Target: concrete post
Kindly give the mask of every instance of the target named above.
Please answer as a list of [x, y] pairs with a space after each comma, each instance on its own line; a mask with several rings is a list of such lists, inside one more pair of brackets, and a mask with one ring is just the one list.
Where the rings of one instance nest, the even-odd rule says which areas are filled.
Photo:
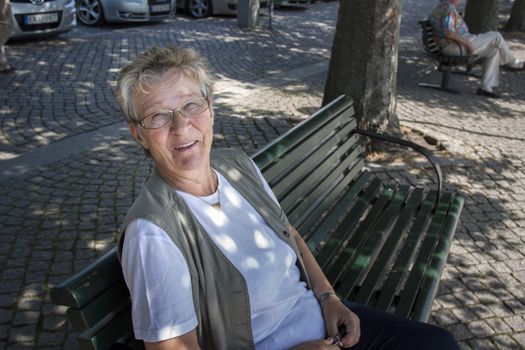
[[258, 0], [238, 0], [237, 9], [237, 16], [238, 26], [242, 28], [248, 28], [252, 29], [256, 27], [258, 23], [259, 11], [260, 4]]

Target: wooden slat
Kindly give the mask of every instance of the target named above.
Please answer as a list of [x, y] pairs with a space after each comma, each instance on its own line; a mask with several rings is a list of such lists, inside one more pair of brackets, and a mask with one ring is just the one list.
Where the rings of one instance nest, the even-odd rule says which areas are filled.
[[96, 325], [80, 334], [78, 338], [80, 347], [83, 350], [107, 350], [120, 339], [126, 336], [132, 328], [131, 313], [131, 307], [125, 307], [120, 310], [110, 313]]
[[420, 286], [428, 270], [427, 270], [432, 254], [435, 249], [439, 236], [439, 232], [445, 218], [451, 198], [451, 193], [445, 193], [440, 199], [435, 213], [434, 214], [426, 235], [417, 254], [412, 270], [406, 282], [406, 286], [400, 296], [400, 301], [395, 310], [395, 314], [409, 318], [416, 300]]
[[[281, 165], [272, 167], [270, 171], [278, 168], [279, 176], [275, 176], [269, 183], [275, 193], [277, 193], [281, 196], [298, 184], [307, 179], [315, 172], [325, 168], [329, 169], [338, 162], [340, 158], [344, 157], [347, 152], [357, 148], [358, 135], [350, 136], [350, 127], [349, 125], [333, 136], [318, 148], [313, 150], [310, 145], [305, 145], [306, 149], [301, 145], [300, 151], [307, 158], [300, 158], [296, 164], [292, 165]], [[267, 172], [263, 172], [266, 179], [272, 177]]]
[[359, 164], [358, 157], [361, 152], [360, 150], [355, 150], [351, 153], [348, 153], [342, 157], [342, 161], [331, 164], [327, 164], [325, 168], [319, 169], [313, 169], [309, 177], [304, 179], [296, 186], [284, 197], [279, 198], [282, 207], [288, 215], [293, 215], [295, 209], [301, 205], [306, 208], [319, 197], [330, 191], [342, 178], [345, 174], [351, 171], [351, 169]]
[[307, 119], [300, 123], [290, 130], [278, 138], [271, 142], [262, 149], [254, 154], [252, 158], [262, 171], [276, 162], [299, 142], [309, 135], [313, 135], [318, 128], [322, 125], [343, 113], [350, 116], [353, 115], [353, 102], [348, 96], [340, 96]]
[[[350, 204], [364, 187], [371, 173], [361, 171], [364, 163], [361, 159], [348, 173], [344, 175], [344, 178], [323, 197], [319, 197], [316, 201], [313, 201], [309, 207], [300, 206], [292, 213], [288, 216], [290, 221], [304, 237], [308, 244], [316, 242], [310, 238], [312, 230], [320, 223], [322, 215], [326, 213], [329, 208], [333, 206], [343, 208], [348, 208]], [[346, 188], [351, 184], [350, 188]]]
[[[358, 200], [355, 207], [362, 205], [361, 215], [354, 217], [349, 217], [350, 213], [338, 228], [335, 234], [329, 238], [325, 245], [319, 253], [318, 258], [328, 279], [336, 285], [340, 276], [348, 266], [348, 262], [360, 240], [365, 232], [371, 229], [377, 218], [378, 209], [383, 207], [387, 204], [391, 197], [393, 191], [380, 191], [379, 196], [370, 208], [370, 199], [363, 196], [362, 201]], [[337, 257], [337, 261], [333, 265], [328, 268], [331, 259], [338, 253], [343, 243], [349, 240], [344, 249]], [[365, 214], [363, 224], [359, 223], [363, 214]], [[376, 190], [380, 190], [380, 185]], [[367, 227], [365, 223], [369, 223]], [[358, 229], [354, 230], [355, 226]]]
[[116, 280], [114, 285], [82, 309], [69, 308], [67, 312], [69, 318], [76, 330], [84, 330], [93, 326], [103, 318], [112, 310], [117, 310], [126, 305], [130, 306], [129, 292], [124, 280]]
[[393, 311], [394, 298], [398, 293], [402, 282], [406, 277], [410, 271], [412, 264], [421, 240], [424, 238], [424, 233], [427, 228], [431, 218], [431, 213], [435, 200], [436, 193], [432, 192], [427, 195], [417, 213], [415, 219], [401, 250], [383, 286], [383, 289], [375, 306], [380, 309], [388, 311]]
[[391, 188], [386, 188], [386, 193], [379, 198], [390, 199], [383, 208], [379, 205], [373, 207], [368, 215], [371, 217], [374, 216], [378, 219], [365, 220], [360, 227], [352, 239], [345, 248], [344, 252], [340, 255], [334, 266], [348, 264], [348, 268], [337, 278], [342, 281], [338, 289], [338, 293], [346, 299], [350, 299], [350, 295], [354, 289], [360, 282], [369, 269], [370, 264], [378, 253], [384, 242], [388, 232], [391, 230], [393, 221], [405, 200], [408, 193], [408, 187], [404, 186], [395, 191]]
[[417, 302], [414, 307], [413, 319], [427, 321], [430, 315], [431, 306], [437, 292], [442, 272], [443, 272], [455, 231], [463, 205], [463, 198], [454, 197], [449, 207], [449, 211], [443, 224], [441, 233], [435, 250], [426, 273], [425, 278], [422, 284]]
[[361, 286], [355, 298], [352, 298], [353, 301], [363, 304], [369, 304], [374, 295], [375, 291], [380, 289], [380, 284], [384, 278], [392, 262], [393, 262], [399, 247], [403, 241], [406, 231], [410, 224], [416, 210], [423, 197], [423, 190], [417, 187], [411, 194], [406, 204], [397, 218], [396, 216], [397, 221], [377, 258], [367, 275]]
[[343, 215], [349, 210], [345, 220], [339, 226], [347, 228], [351, 230], [357, 222], [366, 209], [369, 202], [378, 192], [381, 184], [379, 180], [374, 178], [369, 184], [361, 197], [357, 197], [353, 207], [350, 208], [350, 203], [355, 200], [357, 193], [362, 191], [370, 175], [368, 172], [360, 178], [359, 184], [355, 186], [345, 194], [333, 209], [322, 219], [320, 224], [310, 236], [306, 243], [320, 264], [324, 266], [325, 261], [327, 262], [329, 258], [327, 254], [328, 248], [325, 249], [325, 257], [319, 255], [320, 247], [330, 237], [327, 235], [334, 232], [332, 232]]
[[63, 305], [79, 309], [83, 307], [103, 292], [108, 289], [114, 284], [115, 280], [123, 278], [115, 247], [101, 257], [76, 274], [69, 278], [57, 287], [53, 288], [50, 293], [52, 302], [57, 305]]
[[[308, 138], [304, 139], [299, 143], [289, 152], [282, 156], [278, 163], [264, 169], [263, 173], [269, 184], [273, 188], [276, 184], [281, 183], [293, 176], [290, 176], [292, 172], [306, 178], [312, 165], [317, 161], [321, 161], [329, 154], [333, 151], [334, 147], [344, 145], [348, 148], [352, 147], [358, 139], [357, 135], [350, 140], [352, 130], [356, 128], [357, 124], [355, 119], [351, 118], [346, 114], [341, 114], [316, 131], [316, 133]], [[279, 187], [275, 189], [279, 192]]]
[[[354, 149], [352, 153], [341, 154], [342, 161], [340, 162], [329, 158], [328, 161], [334, 164], [323, 164], [324, 166], [320, 166], [315, 173], [311, 173], [309, 177], [304, 179], [294, 186], [290, 192], [280, 198], [281, 206], [288, 214], [293, 216], [297, 208], [301, 206], [307, 208], [321, 196], [324, 196], [342, 180], [345, 174], [355, 174], [352, 169], [359, 165], [359, 157], [361, 153], [361, 149]], [[341, 148], [340, 152], [344, 152], [345, 148]], [[340, 154], [338, 149], [337, 154]]]
[[396, 192], [390, 202], [382, 213], [380, 218], [372, 231], [366, 235], [364, 240], [361, 246], [356, 247], [356, 251], [352, 258], [352, 262], [350, 266], [345, 272], [342, 278], [343, 281], [339, 288], [341, 293], [345, 293], [350, 296], [355, 287], [361, 284], [363, 279], [366, 275], [378, 255], [390, 233], [408, 195], [409, 191], [408, 186], [402, 186]]

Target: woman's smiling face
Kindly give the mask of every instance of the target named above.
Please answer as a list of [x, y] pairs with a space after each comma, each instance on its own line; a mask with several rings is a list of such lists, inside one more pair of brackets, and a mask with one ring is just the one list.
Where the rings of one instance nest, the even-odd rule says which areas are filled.
[[[213, 138], [213, 113], [211, 98], [207, 98], [209, 107], [203, 112], [191, 118], [186, 118], [176, 111], [173, 120], [165, 126], [155, 129], [148, 129], [139, 124], [130, 124], [130, 128], [133, 135], [142, 146], [149, 151], [159, 172], [165, 176], [182, 176], [193, 171], [206, 170], [210, 168], [210, 155]], [[157, 112], [177, 109], [192, 99], [203, 98], [202, 94], [196, 81], [190, 78], [182, 76], [174, 76], [168, 72], [163, 75], [157, 82], [153, 84], [147, 93], [137, 92], [134, 97], [142, 119]]]

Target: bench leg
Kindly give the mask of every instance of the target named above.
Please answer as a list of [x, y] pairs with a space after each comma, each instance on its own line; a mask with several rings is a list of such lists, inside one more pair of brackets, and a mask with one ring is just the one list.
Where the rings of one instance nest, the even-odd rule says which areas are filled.
[[452, 70], [451, 72], [454, 74], [463, 75], [476, 78], [479, 79], [481, 79], [481, 75], [477, 74], [473, 72], [473, 64], [468, 64], [470, 65], [467, 65], [465, 70]]
[[457, 94], [461, 93], [457, 90], [449, 87], [451, 79], [451, 70], [447, 69], [442, 71], [442, 75], [441, 84], [439, 85], [436, 84], [422, 83], [417, 84], [422, 87], [436, 89], [448, 92], [451, 93]]

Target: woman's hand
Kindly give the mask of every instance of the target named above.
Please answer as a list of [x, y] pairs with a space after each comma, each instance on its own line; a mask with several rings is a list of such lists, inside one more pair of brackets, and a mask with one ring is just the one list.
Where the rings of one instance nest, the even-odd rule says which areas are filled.
[[321, 340], [304, 342], [294, 347], [292, 350], [340, 350], [341, 348], [337, 345], [333, 344], [333, 339], [331, 338]]
[[322, 301], [321, 304], [323, 314], [326, 326], [328, 336], [333, 337], [338, 333], [338, 328], [342, 326], [346, 327], [346, 334], [339, 341], [338, 345], [345, 348], [354, 346], [359, 341], [360, 335], [360, 321], [357, 315], [350, 310], [336, 297], [331, 297]]

